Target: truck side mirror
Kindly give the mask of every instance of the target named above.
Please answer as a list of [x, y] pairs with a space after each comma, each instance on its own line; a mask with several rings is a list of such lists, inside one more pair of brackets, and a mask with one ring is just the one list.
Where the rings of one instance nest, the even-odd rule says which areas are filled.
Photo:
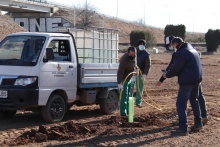
[[46, 58], [44, 58], [44, 62], [48, 62], [49, 60], [53, 60], [54, 58], [54, 53], [52, 48], [46, 48]]

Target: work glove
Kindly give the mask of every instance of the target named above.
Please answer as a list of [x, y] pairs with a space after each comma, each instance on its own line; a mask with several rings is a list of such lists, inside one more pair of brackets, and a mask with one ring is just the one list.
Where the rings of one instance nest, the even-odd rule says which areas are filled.
[[135, 69], [135, 72], [137, 73], [137, 77], [139, 74], [139, 70], [137, 69]]
[[166, 74], [161, 75], [165, 78], [167, 78], [166, 75]]
[[131, 79], [132, 82], [136, 82], [136, 75], [133, 74], [132, 78]]
[[142, 80], [145, 81], [146, 79], [146, 75], [144, 73], [142, 76]]
[[123, 87], [122, 84], [118, 84], [118, 88], [120, 92], [120, 90], [123, 91]]

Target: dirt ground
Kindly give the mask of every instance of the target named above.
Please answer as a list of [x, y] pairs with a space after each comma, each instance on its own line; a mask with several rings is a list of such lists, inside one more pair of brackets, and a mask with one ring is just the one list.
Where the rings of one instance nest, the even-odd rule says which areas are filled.
[[[178, 87], [177, 78], [167, 79], [161, 87], [155, 87], [155, 85], [161, 75], [161, 69], [165, 68], [170, 60], [172, 53], [166, 52], [163, 48], [159, 48], [159, 54], [153, 54], [150, 49], [152, 61], [152, 67], [148, 76], [146, 86], [148, 95], [162, 108], [162, 112], [143, 103], [143, 108], [135, 108], [134, 112], [135, 114], [133, 123], [129, 123], [126, 117], [121, 118], [118, 111], [112, 115], [103, 115], [99, 110], [99, 105], [79, 107], [74, 106], [67, 114], [62, 122], [54, 124], [48, 124], [43, 121], [40, 114], [28, 112], [19, 111], [12, 119], [0, 121], [0, 146], [7, 146], [70, 146], [81, 146], [85, 147], [90, 146], [115, 146], [119, 147], [136, 146], [205, 146], [217, 147], [220, 146], [220, 124], [220, 110], [219, 106], [220, 88], [220, 75], [219, 71], [220, 65], [220, 52], [213, 53], [215, 54], [206, 53], [204, 47], [197, 50], [203, 53], [201, 59], [203, 67], [203, 80], [202, 85], [207, 104], [209, 115], [209, 120], [207, 125], [200, 131], [195, 133], [191, 133], [187, 136], [174, 136], [170, 134], [170, 131], [178, 127], [175, 123], [177, 119], [177, 115], [175, 105]], [[188, 105], [188, 114], [189, 126], [193, 124], [193, 114], [190, 105]], [[147, 97], [144, 99], [148, 101]]]

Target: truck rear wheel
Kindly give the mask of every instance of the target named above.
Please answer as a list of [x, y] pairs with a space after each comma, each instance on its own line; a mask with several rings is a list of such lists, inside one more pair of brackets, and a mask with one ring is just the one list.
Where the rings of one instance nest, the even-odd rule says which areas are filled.
[[15, 110], [0, 110], [0, 119], [7, 119], [11, 118], [15, 115], [17, 111]]
[[54, 94], [49, 98], [49, 99], [46, 106], [42, 107], [41, 111], [43, 119], [47, 122], [51, 123], [58, 122], [62, 120], [65, 114], [66, 110], [66, 105], [64, 100], [60, 95]]
[[104, 113], [109, 115], [110, 114], [116, 113], [114, 112], [117, 110], [119, 101], [119, 97], [116, 91], [110, 90], [112, 91], [109, 91], [107, 98], [101, 99], [100, 106], [101, 111]]

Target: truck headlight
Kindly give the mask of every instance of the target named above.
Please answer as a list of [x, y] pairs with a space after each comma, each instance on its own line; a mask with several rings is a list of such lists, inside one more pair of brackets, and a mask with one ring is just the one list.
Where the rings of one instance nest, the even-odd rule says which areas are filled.
[[16, 80], [14, 84], [14, 85], [25, 86], [33, 83], [38, 79], [35, 77], [31, 77], [27, 78], [20, 78], [16, 79]]

